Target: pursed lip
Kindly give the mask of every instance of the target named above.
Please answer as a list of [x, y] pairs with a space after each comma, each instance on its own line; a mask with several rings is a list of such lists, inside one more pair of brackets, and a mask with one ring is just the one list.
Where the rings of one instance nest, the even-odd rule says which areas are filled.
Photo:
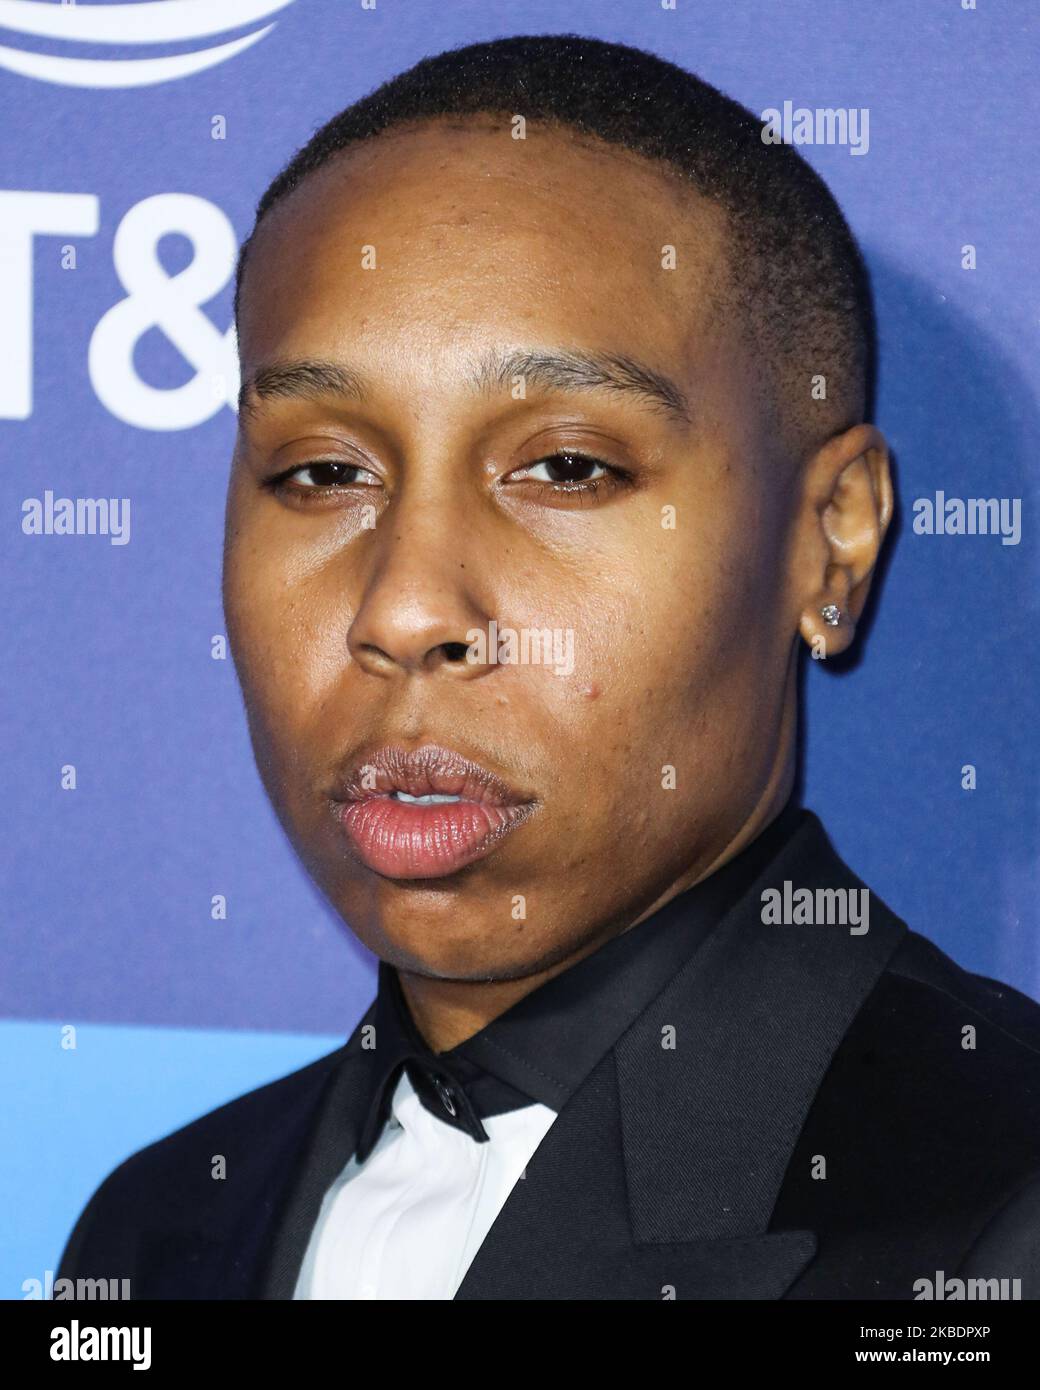
[[[443, 877], [485, 856], [536, 809], [536, 800], [516, 792], [498, 774], [452, 750], [432, 743], [411, 750], [394, 744], [376, 748], [357, 758], [332, 795], [333, 809], [357, 859], [384, 877], [409, 879]], [[418, 803], [410, 798], [439, 798]]]
[[338, 790], [337, 801], [361, 801], [402, 791], [412, 796], [433, 795], [457, 795], [469, 800], [498, 806], [521, 805], [526, 801], [493, 772], [453, 751], [433, 744], [426, 744], [412, 751], [393, 744], [374, 749], [356, 761]]

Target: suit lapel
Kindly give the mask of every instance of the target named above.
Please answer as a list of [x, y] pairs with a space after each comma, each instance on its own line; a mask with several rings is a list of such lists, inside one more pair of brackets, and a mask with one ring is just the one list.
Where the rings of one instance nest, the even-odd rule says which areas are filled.
[[261, 1252], [254, 1267], [253, 1288], [244, 1296], [272, 1300], [291, 1300], [311, 1233], [326, 1192], [357, 1148], [363, 1102], [368, 1090], [370, 1056], [361, 1049], [362, 1032], [374, 1022], [374, 1001], [342, 1050], [342, 1060], [325, 1091], [306, 1134], [302, 1137], [295, 1164], [278, 1168], [272, 1182], [272, 1203], [252, 1223], [254, 1229], [247, 1239]]
[[780, 1299], [816, 1253], [813, 1231], [769, 1231], [770, 1220], [794, 1147], [833, 1054], [907, 929], [874, 897], [867, 934], [853, 935], [842, 925], [768, 925], [762, 922], [762, 891], [768, 887], [863, 889], [837, 855], [812, 815], [695, 954], [567, 1103], [509, 1197], [459, 1288], [457, 1298], [579, 1298]]
[[[633, 1235], [619, 1116], [617, 1075], [614, 1054], [608, 1054], [561, 1112], [518, 1181], [455, 1294], [458, 1300], [569, 1300], [778, 1299], [804, 1268], [816, 1248], [811, 1232], [756, 1235], [733, 1240], [673, 1241], [636, 1241]], [[674, 1183], [683, 1183], [680, 1153]]]

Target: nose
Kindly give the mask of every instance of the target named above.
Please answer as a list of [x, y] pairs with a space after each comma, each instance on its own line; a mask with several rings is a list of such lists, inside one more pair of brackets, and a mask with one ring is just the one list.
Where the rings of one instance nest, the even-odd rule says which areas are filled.
[[369, 563], [359, 605], [346, 637], [351, 657], [365, 673], [384, 678], [402, 675], [433, 674], [460, 680], [474, 679], [494, 668], [470, 659], [475, 631], [487, 632], [491, 615], [488, 597], [481, 587], [490, 582], [488, 567], [479, 563], [480, 543], [464, 515], [416, 498], [410, 503], [397, 499], [383, 515], [370, 539]]

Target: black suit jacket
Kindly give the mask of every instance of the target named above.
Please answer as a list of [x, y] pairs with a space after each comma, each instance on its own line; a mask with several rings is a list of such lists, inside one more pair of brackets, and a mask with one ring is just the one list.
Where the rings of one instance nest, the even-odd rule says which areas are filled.
[[[898, 919], [871, 893], [869, 931], [860, 936], [839, 925], [765, 925], [760, 911], [763, 886], [863, 889], [812, 816], [567, 1102], [511, 1193], [459, 1287], [458, 1299], [915, 1299], [939, 1279], [1006, 1279], [1005, 1295], [1040, 1298], [1040, 1006], [1011, 988], [966, 972]], [[359, 1042], [371, 1009], [344, 1048], [225, 1105], [128, 1158], [104, 1180], [81, 1214], [60, 1261], [59, 1277], [129, 1278], [131, 1298], [289, 1299], [324, 1192], [355, 1149], [364, 1093], [366, 1055]], [[211, 1177], [216, 1155], [226, 1159], [226, 1178]]]

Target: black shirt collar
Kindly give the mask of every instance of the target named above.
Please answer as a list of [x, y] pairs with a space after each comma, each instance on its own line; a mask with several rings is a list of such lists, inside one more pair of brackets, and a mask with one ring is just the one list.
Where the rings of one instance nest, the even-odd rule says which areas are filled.
[[371, 1044], [371, 1078], [356, 1159], [365, 1162], [390, 1115], [392, 1096], [404, 1068], [422, 1104], [438, 1118], [482, 1141], [489, 1139], [481, 1120], [537, 1102], [558, 1112], [593, 1068], [699, 947], [708, 933], [743, 895], [804, 821], [808, 813], [792, 803], [745, 849], [707, 879], [675, 897], [642, 922], [616, 936], [527, 995], [470, 1038], [444, 1053], [433, 1053], [414, 1025], [395, 968], [380, 962]]

